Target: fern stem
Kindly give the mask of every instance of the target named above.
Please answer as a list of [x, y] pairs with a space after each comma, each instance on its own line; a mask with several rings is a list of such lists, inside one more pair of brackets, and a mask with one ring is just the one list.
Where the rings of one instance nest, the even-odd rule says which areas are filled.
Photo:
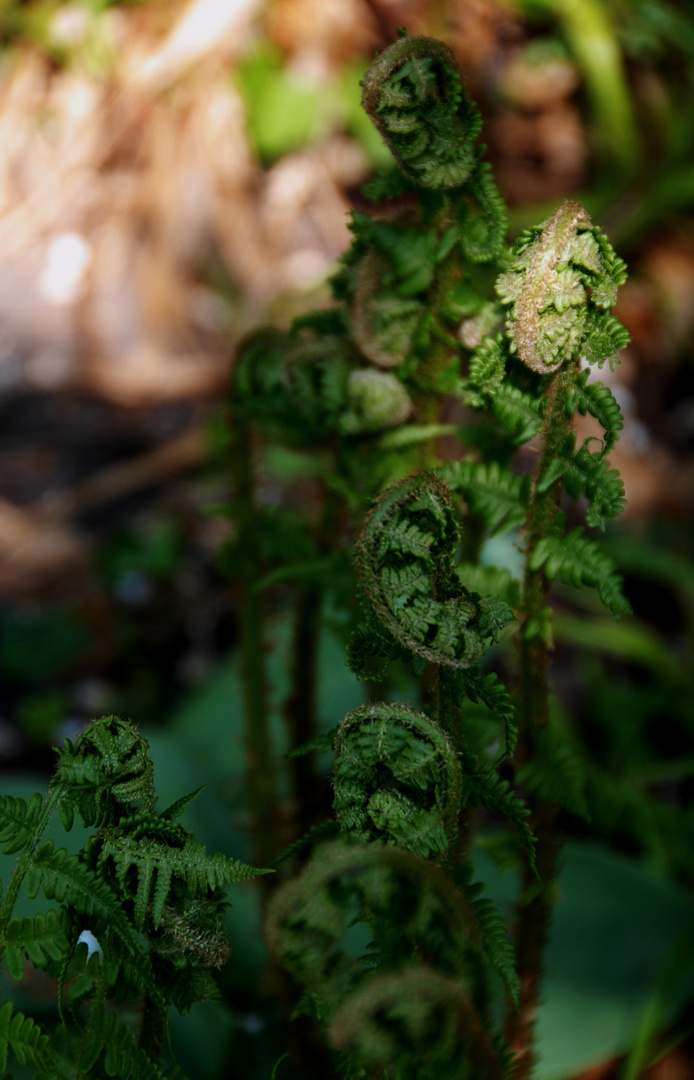
[[[258, 519], [256, 510], [250, 427], [240, 410], [233, 410], [231, 418], [231, 468], [235, 484], [237, 523], [244, 564], [239, 575], [241, 652], [248, 785], [254, 858], [258, 866], [269, 866], [275, 853], [274, 839], [277, 835], [278, 813], [275, 776], [269, 722], [268, 681], [265, 655], [265, 617], [263, 595], [255, 586], [260, 576]], [[262, 882], [267, 886], [269, 878], [263, 877]]]
[[[521, 761], [532, 760], [536, 755], [539, 734], [549, 721], [549, 692], [548, 675], [550, 642], [546, 606], [549, 583], [543, 571], [530, 569], [530, 559], [536, 544], [550, 533], [559, 505], [563, 484], [561, 478], [544, 491], [538, 491], [538, 481], [555, 458], [571, 427], [571, 416], [567, 408], [567, 397], [576, 380], [576, 364], [568, 361], [553, 377], [548, 392], [549, 404], [527, 526], [525, 569], [517, 638], [519, 658], [519, 754]], [[535, 1024], [540, 997], [543, 961], [550, 930], [553, 883], [556, 877], [560, 844], [557, 828], [558, 808], [532, 791], [526, 797], [530, 812], [529, 824], [536, 838], [536, 874], [531, 866], [527, 853], [521, 850], [521, 897], [518, 907], [515, 943], [521, 989], [519, 1007], [510, 1006], [504, 1035], [516, 1054], [515, 1080], [529, 1080], [535, 1060], [533, 1045]]]
[[52, 790], [36, 822], [30, 841], [25, 847], [14, 869], [0, 912], [0, 955], [4, 956], [5, 936], [23, 880], [31, 865], [34, 855], [53, 812], [58, 803], [66, 785], [62, 782]]

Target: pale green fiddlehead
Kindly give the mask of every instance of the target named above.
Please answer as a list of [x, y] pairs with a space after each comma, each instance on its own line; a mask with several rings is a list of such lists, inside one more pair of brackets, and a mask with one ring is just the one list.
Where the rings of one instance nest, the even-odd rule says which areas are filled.
[[540, 227], [526, 230], [514, 244], [511, 269], [498, 278], [497, 290], [502, 300], [510, 305], [507, 326], [512, 345], [522, 362], [540, 374], [550, 373], [582, 354], [591, 362], [613, 364], [616, 352], [627, 344], [629, 338], [623, 327], [603, 309], [615, 304], [617, 287], [626, 280], [626, 268], [600, 230], [592, 226], [589, 216], [580, 204], [567, 201]]

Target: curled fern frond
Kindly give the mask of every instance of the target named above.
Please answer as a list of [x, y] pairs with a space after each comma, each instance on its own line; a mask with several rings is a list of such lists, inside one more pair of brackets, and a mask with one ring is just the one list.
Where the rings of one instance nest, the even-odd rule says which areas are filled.
[[363, 81], [362, 104], [387, 144], [403, 173], [417, 185], [425, 189], [444, 190], [460, 187], [469, 177], [477, 162], [475, 142], [481, 127], [480, 114], [465, 92], [457, 60], [449, 48], [432, 38], [406, 36], [387, 48], [370, 67]]
[[444, 852], [452, 838], [460, 803], [460, 767], [457, 755], [444, 733], [427, 717], [402, 705], [368, 704], [349, 712], [339, 726], [335, 749], [334, 783], [335, 795], [333, 807], [343, 830], [360, 841], [385, 840], [424, 856]]
[[470, 358], [468, 382], [478, 393], [492, 399], [501, 388], [504, 379], [506, 367], [506, 349], [505, 338], [500, 334], [485, 337]]
[[422, 297], [398, 295], [397, 291], [383, 285], [389, 270], [389, 262], [377, 251], [368, 251], [361, 259], [355, 272], [355, 285], [350, 312], [350, 323], [354, 340], [365, 357], [379, 368], [387, 369], [399, 366], [414, 353], [421, 325], [428, 311]]
[[397, 1068], [399, 1080], [432, 1080], [443, 1075], [449, 1080], [471, 1080], [475, 1075], [494, 1080], [503, 1080], [503, 1073], [492, 1042], [482, 1027], [467, 987], [462, 980], [445, 977], [423, 963], [398, 973], [374, 977], [344, 1003], [335, 1014], [329, 1027], [329, 1034], [332, 1044], [361, 1064], [371, 1068], [388, 1065]]
[[413, 953], [422, 950], [443, 974], [454, 974], [477, 963], [473, 955], [479, 944], [466, 900], [447, 875], [432, 862], [391, 845], [339, 843], [321, 846], [301, 875], [278, 890], [269, 905], [267, 929], [270, 946], [299, 981], [334, 1004], [365, 980], [365, 965], [345, 950], [342, 936], [349, 918], [368, 919], [382, 970], [396, 970], [411, 963]]
[[86, 826], [97, 826], [105, 821], [121, 815], [124, 809], [140, 804], [147, 811], [153, 811], [155, 801], [152, 764], [148, 752], [148, 744], [130, 721], [113, 716], [93, 721], [79, 735], [74, 745], [67, 739], [65, 747], [58, 751], [58, 765], [53, 780], [54, 784], [65, 783], [69, 790], [63, 797], [63, 802], [72, 804]]
[[402, 425], [410, 416], [413, 406], [412, 401], [402, 382], [393, 374], [368, 368], [361, 368], [352, 372], [348, 378], [346, 397], [346, 408], [340, 419], [340, 428], [346, 435], [359, 435], [374, 432], [380, 432]]
[[594, 228], [584, 208], [576, 202], [566, 202], [538, 229], [522, 233], [512, 252], [512, 266], [497, 280], [497, 291], [503, 302], [509, 305], [507, 325], [512, 344], [522, 362], [539, 374], [547, 374], [583, 353], [592, 361], [614, 360], [614, 353], [628, 341], [628, 334], [614, 318], [600, 309], [615, 303], [617, 286], [625, 279], [624, 263], [615, 255], [605, 236]]
[[[377, 618], [397, 642], [417, 656], [454, 668], [466, 667], [475, 662], [485, 647], [485, 639], [493, 634], [484, 625], [485, 603], [468, 592], [454, 576], [453, 565], [458, 535], [449, 490], [434, 474], [421, 474], [398, 482], [379, 496], [366, 522], [357, 544], [357, 562], [364, 593]], [[507, 612], [507, 622], [513, 617]]]

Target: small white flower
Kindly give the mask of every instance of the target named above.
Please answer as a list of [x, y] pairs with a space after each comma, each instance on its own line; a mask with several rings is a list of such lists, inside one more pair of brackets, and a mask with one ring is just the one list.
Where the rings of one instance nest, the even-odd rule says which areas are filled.
[[77, 940], [77, 944], [85, 943], [87, 947], [87, 961], [89, 960], [92, 954], [96, 952], [99, 955], [100, 961], [103, 961], [103, 951], [96, 937], [88, 930], [83, 930]]

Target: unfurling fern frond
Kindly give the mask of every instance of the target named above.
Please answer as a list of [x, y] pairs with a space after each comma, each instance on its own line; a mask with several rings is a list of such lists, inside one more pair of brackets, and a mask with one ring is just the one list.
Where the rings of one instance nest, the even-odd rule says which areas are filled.
[[617, 574], [615, 562], [600, 549], [594, 541], [585, 535], [580, 526], [564, 537], [558, 533], [541, 539], [530, 555], [530, 569], [535, 570], [542, 569], [548, 579], [553, 580], [558, 574], [564, 583], [578, 588], [585, 586], [596, 588], [603, 603], [617, 616], [630, 613], [631, 608], [622, 591], [622, 578]]
[[[330, 1033], [333, 1043], [358, 1061], [391, 1065], [395, 1044], [403, 1048], [402, 1077], [439, 1076], [442, 1062], [439, 1052], [450, 1020], [449, 1007], [458, 1013], [454, 987], [465, 987], [467, 1024], [463, 1032], [455, 1027], [455, 1038], [464, 1040], [466, 1053], [459, 1055], [465, 1080], [472, 1080], [484, 1054], [484, 1076], [502, 1080], [502, 1073], [487, 1030], [490, 1023], [490, 966], [505, 968], [508, 954], [495, 930], [490, 933], [489, 911], [482, 910], [484, 929], [479, 924], [474, 906], [441, 868], [410, 853], [385, 844], [338, 844], [321, 847], [300, 877], [282, 887], [270, 903], [268, 922], [269, 943], [296, 978], [322, 1000], [322, 1012], [331, 1020]], [[355, 917], [368, 925], [373, 940], [368, 952], [374, 963], [353, 957], [342, 941], [343, 929]], [[412, 991], [420, 976], [425, 979], [433, 994], [427, 1006]], [[451, 990], [455, 999], [445, 1005], [436, 988]], [[356, 1016], [366, 1040], [362, 1042], [351, 1019]], [[414, 957], [426, 957], [427, 968], [412, 962]], [[425, 1036], [431, 1047], [419, 1046], [419, 1039]], [[370, 1035], [383, 1026], [380, 1039]], [[429, 1073], [429, 1062], [439, 1073]], [[378, 972], [369, 971], [377, 961]]]
[[512, 252], [512, 267], [498, 278], [497, 290], [503, 302], [509, 305], [507, 328], [513, 347], [524, 364], [540, 374], [547, 374], [582, 354], [591, 362], [614, 361], [614, 354], [628, 342], [628, 334], [614, 318], [600, 309], [615, 303], [617, 286], [623, 282], [625, 275], [624, 264], [614, 253], [606, 238], [592, 226], [585, 209], [577, 202], [566, 202], [537, 231], [522, 234]]
[[435, 1080], [443, 1075], [449, 1080], [472, 1080], [476, 1076], [483, 1076], [488, 1080], [502, 1080], [503, 1073], [491, 1039], [483, 1028], [464, 980], [445, 977], [422, 963], [399, 973], [374, 977], [344, 1003], [336, 1012], [329, 1026], [329, 1036], [334, 1046], [362, 1065], [372, 1069], [388, 1065], [397, 1068], [399, 1080]]
[[461, 494], [465, 499], [471, 511], [481, 517], [492, 535], [521, 526], [525, 523], [529, 504], [530, 488], [530, 479], [503, 468], [496, 462], [487, 463], [465, 459], [446, 463], [435, 471], [452, 491]]
[[[506, 351], [505, 340], [500, 333], [494, 337], [486, 336], [470, 358], [468, 381], [465, 387], [466, 396], [469, 395], [468, 384], [483, 397], [492, 399], [501, 388], [506, 369]], [[483, 399], [479, 399], [479, 405], [483, 405]]]
[[[443, 974], [456, 974], [480, 963], [474, 920], [470, 919], [466, 900], [447, 875], [432, 862], [391, 845], [338, 843], [321, 846], [300, 876], [282, 887], [270, 902], [267, 929], [270, 945], [298, 980], [334, 1005], [366, 979], [365, 965], [346, 950], [342, 939], [347, 917], [367, 920], [382, 970], [395, 970], [410, 965], [413, 953], [421, 950]], [[487, 991], [478, 981], [481, 968], [471, 981], [482, 993]]]
[[362, 105], [384, 139], [403, 173], [417, 185], [426, 189], [445, 190], [459, 187], [467, 181], [478, 160], [475, 142], [481, 126], [480, 114], [465, 92], [456, 58], [449, 48], [434, 39], [406, 36], [383, 51], [369, 69], [363, 81]]
[[141, 805], [147, 811], [153, 811], [155, 801], [152, 764], [148, 754], [148, 744], [129, 721], [113, 716], [93, 721], [79, 735], [74, 745], [67, 739], [65, 747], [58, 751], [58, 765], [53, 780], [54, 784], [65, 784], [69, 789], [60, 802], [61, 814], [66, 829], [72, 824], [71, 813], [74, 808], [86, 826], [97, 826], [106, 820], [118, 817], [128, 808]]
[[[397, 642], [417, 656], [454, 668], [466, 667], [473, 663], [485, 648], [485, 638], [495, 635], [484, 623], [488, 602], [474, 597], [458, 582], [452, 571], [457, 539], [457, 529], [448, 488], [436, 475], [422, 474], [399, 482], [380, 495], [366, 521], [357, 545], [357, 562], [364, 593], [377, 618]], [[507, 608], [499, 617], [507, 623], [513, 617]]]
[[342, 829], [360, 841], [385, 840], [424, 856], [444, 852], [454, 834], [460, 802], [460, 767], [457, 755], [442, 731], [424, 715], [401, 705], [368, 704], [349, 712], [339, 726], [335, 749], [334, 783], [335, 795], [333, 807]]
[[624, 420], [619, 406], [610, 388], [597, 381], [589, 381], [590, 371], [581, 372], [567, 395], [567, 412], [572, 416], [577, 410], [582, 415], [590, 414], [600, 423], [605, 432], [602, 450], [603, 457], [615, 446], [624, 425]]

